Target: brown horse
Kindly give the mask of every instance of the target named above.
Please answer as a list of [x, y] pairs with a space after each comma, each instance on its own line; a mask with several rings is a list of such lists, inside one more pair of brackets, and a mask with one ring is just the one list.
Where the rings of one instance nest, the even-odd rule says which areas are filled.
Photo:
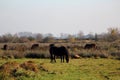
[[84, 49], [95, 49], [96, 47], [96, 45], [92, 43], [90, 44], [86, 44], [84, 47]]
[[37, 49], [39, 46], [39, 44], [34, 44], [31, 46], [31, 50]]

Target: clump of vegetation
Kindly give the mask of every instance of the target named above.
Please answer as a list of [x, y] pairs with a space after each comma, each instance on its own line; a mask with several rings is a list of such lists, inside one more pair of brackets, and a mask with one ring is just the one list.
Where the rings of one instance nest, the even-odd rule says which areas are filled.
[[36, 72], [38, 72], [38, 66], [32, 61], [28, 61], [23, 63], [19, 66], [26, 70], [30, 70]]
[[43, 53], [36, 53], [32, 52], [34, 53], [26, 53], [25, 56], [27, 58], [49, 58], [49, 54]]
[[[2, 80], [6, 80], [11, 79], [12, 80], [12, 77], [10, 76], [14, 76], [15, 73], [18, 68], [20, 68], [19, 64], [16, 62], [7, 62], [0, 67], [0, 72], [2, 72], [0, 75], [0, 79]], [[14, 79], [13, 78], [13, 80], [14, 80]]]
[[26, 77], [29, 77], [34, 75], [35, 77], [35, 73], [39, 71], [38, 66], [32, 61], [27, 61], [21, 64], [18, 63], [14, 61], [12, 62], [7, 62], [3, 64], [0, 68], [0, 73], [1, 71], [0, 75], [0, 79], [3, 80], [17, 80], [15, 79], [22, 77], [20, 76], [24, 77], [22, 76]]

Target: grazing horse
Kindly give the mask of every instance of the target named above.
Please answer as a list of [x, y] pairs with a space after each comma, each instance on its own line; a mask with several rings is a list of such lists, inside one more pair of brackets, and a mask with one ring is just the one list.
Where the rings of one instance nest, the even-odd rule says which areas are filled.
[[8, 45], [7, 44], [3, 45], [2, 51], [3, 50], [7, 50], [8, 49]]
[[95, 49], [96, 47], [96, 45], [92, 43], [90, 44], [86, 44], [84, 48], [85, 49]]
[[69, 61], [69, 53], [67, 49], [68, 48], [63, 47], [65, 46], [57, 47], [53, 45], [55, 44], [50, 44], [50, 49], [49, 49], [51, 61], [52, 63], [53, 61], [56, 62], [55, 56], [60, 56], [61, 60], [61, 62], [64, 62], [64, 56], [66, 59], [67, 64]]
[[39, 46], [39, 44], [33, 44], [31, 48], [31, 50], [37, 49]]

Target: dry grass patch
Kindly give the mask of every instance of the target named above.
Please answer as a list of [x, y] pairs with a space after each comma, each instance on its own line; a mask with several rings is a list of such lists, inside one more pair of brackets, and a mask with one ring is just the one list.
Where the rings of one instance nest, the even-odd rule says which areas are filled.
[[32, 61], [27, 61], [23, 63], [20, 64], [14, 61], [10, 62], [7, 62], [3, 64], [0, 68], [0, 73], [1, 71], [0, 75], [0, 79], [3, 80], [16, 80], [16, 79], [24, 76], [27, 77], [34, 76], [36, 72], [40, 71], [39, 70], [37, 64], [36, 64]]
[[38, 66], [34, 63], [36, 62], [31, 61], [27, 61], [25, 62], [21, 64], [20, 63], [20, 67], [21, 67], [26, 70], [30, 70], [36, 72], [38, 72]]

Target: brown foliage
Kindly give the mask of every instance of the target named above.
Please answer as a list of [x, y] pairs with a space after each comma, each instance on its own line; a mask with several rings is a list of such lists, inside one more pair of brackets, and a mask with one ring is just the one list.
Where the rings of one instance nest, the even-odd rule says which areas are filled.
[[19, 66], [25, 69], [26, 70], [30, 70], [36, 72], [38, 72], [38, 66], [32, 61], [28, 61], [23, 63]]
[[16, 62], [7, 62], [3, 64], [0, 68], [0, 71], [3, 72], [4, 75], [9, 75], [7, 76], [15, 74], [17, 71], [17, 70], [21, 68], [25, 70], [30, 70], [31, 71], [38, 72], [38, 66], [32, 61], [29, 61], [25, 62], [21, 64], [20, 64]]
[[[2, 78], [1, 80], [6, 80], [7, 79], [8, 80], [8, 78], [11, 80], [10, 78], [12, 78], [9, 76], [14, 76], [14, 75], [18, 69], [19, 68], [20, 68], [19, 64], [16, 62], [7, 62], [0, 67], [0, 70], [2, 73], [1, 79]], [[14, 80], [14, 79], [13, 78], [13, 80]]]

